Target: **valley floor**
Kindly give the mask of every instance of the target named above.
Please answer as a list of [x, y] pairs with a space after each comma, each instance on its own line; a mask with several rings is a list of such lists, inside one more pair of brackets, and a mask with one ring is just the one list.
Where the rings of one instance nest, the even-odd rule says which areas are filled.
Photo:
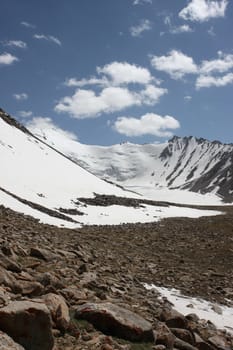
[[[118, 226], [85, 226], [80, 229], [73, 230], [41, 224], [36, 220], [0, 206], [0, 234], [1, 246], [15, 247], [17, 251], [25, 250], [25, 255], [20, 258], [20, 263], [23, 269], [38, 279], [41, 274], [49, 272], [53, 277], [58, 279], [63, 287], [78, 286], [79, 299], [90, 300], [114, 300], [118, 303], [127, 304], [135, 311], [148, 319], [153, 319], [156, 315], [155, 296], [144, 289], [144, 283], [165, 287], [172, 287], [180, 290], [185, 294], [195, 297], [201, 297], [209, 301], [233, 306], [233, 206], [224, 207], [225, 214], [221, 215], [196, 219], [184, 218], [176, 218], [164, 219], [156, 223], [138, 224], [126, 224]], [[59, 253], [61, 257], [59, 261], [48, 260], [44, 262], [27, 254], [33, 246], [46, 249], [52, 253]], [[77, 349], [69, 346], [76, 341], [68, 336], [64, 338], [57, 338], [58, 349]], [[70, 307], [76, 301], [70, 298]], [[215, 210], [223, 209], [215, 206]]]

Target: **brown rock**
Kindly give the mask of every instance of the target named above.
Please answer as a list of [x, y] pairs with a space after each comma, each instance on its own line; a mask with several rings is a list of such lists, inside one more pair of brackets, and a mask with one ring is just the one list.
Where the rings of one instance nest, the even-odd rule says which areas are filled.
[[163, 323], [158, 321], [154, 329], [156, 342], [156, 345], [164, 345], [168, 350], [173, 349], [175, 338], [175, 337], [168, 327]]
[[196, 333], [194, 333], [195, 342], [195, 346], [200, 350], [214, 350], [214, 347], [206, 342]]
[[166, 325], [170, 328], [179, 328], [186, 329], [188, 324], [188, 322], [184, 315], [173, 309], [165, 308], [162, 312], [160, 316], [160, 319], [161, 321], [166, 323]]
[[215, 336], [209, 338], [208, 341], [218, 349], [221, 350], [232, 350], [232, 347], [227, 342], [225, 338], [219, 335], [215, 335]]
[[53, 320], [57, 328], [62, 331], [66, 330], [69, 326], [70, 320], [68, 305], [67, 307], [65, 300], [62, 296], [56, 294], [50, 293], [48, 294], [43, 296], [43, 299], [45, 303], [50, 311]]
[[10, 272], [6, 270], [2, 267], [0, 265], [0, 285], [3, 285], [10, 288], [12, 291], [16, 293], [20, 292], [20, 290], [17, 284], [17, 282], [13, 274]]
[[75, 317], [88, 320], [91, 323], [98, 329], [109, 335], [114, 335], [127, 340], [136, 341], [153, 341], [154, 339], [152, 328], [152, 325], [147, 321], [141, 317], [134, 313], [123, 308], [110, 303], [94, 304], [89, 303], [81, 306], [76, 309]]
[[22, 269], [20, 265], [11, 259], [7, 257], [3, 254], [0, 254], [0, 265], [4, 268], [10, 271], [18, 273], [22, 271]]
[[41, 295], [42, 291], [43, 291], [43, 287], [40, 283], [36, 282], [29, 281], [17, 280], [17, 284], [21, 294], [27, 296], [37, 296]]
[[194, 345], [195, 342], [193, 334], [188, 330], [183, 329], [179, 328], [170, 328], [170, 329], [175, 336], [180, 339], [192, 345]]
[[81, 289], [75, 286], [71, 285], [66, 288], [62, 289], [60, 292], [69, 304], [75, 305], [79, 304], [83, 304], [87, 299], [87, 295], [84, 289], [83, 288]]
[[52, 334], [51, 319], [49, 311], [45, 305], [41, 303], [34, 302], [28, 301], [15, 301], [0, 310], [0, 329], [5, 332], [10, 336], [17, 342], [23, 346], [27, 350], [52, 350], [54, 343]]
[[40, 248], [39, 247], [38, 247], [31, 248], [30, 253], [30, 254], [32, 257], [36, 257], [43, 260], [47, 261], [51, 261], [57, 259], [58, 257], [58, 256], [49, 250]]
[[24, 350], [24, 348], [20, 345], [14, 342], [15, 341], [6, 334], [0, 331], [0, 350]]
[[194, 346], [178, 338], [176, 338], [174, 343], [174, 347], [180, 350], [198, 350], [197, 347]]

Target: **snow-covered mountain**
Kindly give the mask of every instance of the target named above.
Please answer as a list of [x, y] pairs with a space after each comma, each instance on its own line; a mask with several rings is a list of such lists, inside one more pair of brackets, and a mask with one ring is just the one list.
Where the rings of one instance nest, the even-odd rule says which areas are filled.
[[[149, 205], [137, 206], [133, 203], [125, 206], [120, 199], [113, 205], [108, 204], [103, 206], [90, 201], [97, 194], [101, 195], [122, 197], [129, 201], [127, 197], [139, 200], [139, 195], [134, 194], [100, 179], [78, 165], [63, 154], [36, 137], [2, 110], [0, 110], [0, 157], [1, 161], [0, 182], [0, 204], [22, 213], [32, 216], [45, 223], [73, 228], [78, 227], [82, 224], [117, 224], [131, 222], [148, 222], [155, 221], [162, 217], [173, 216], [184, 216], [198, 217], [202, 215], [214, 215], [213, 212], [194, 210], [192, 209]], [[87, 204], [84, 199], [89, 199]]]
[[[203, 196], [193, 195], [194, 201], [205, 204], [215, 204], [217, 196], [225, 201], [233, 202], [233, 144], [223, 144], [217, 141], [211, 142], [204, 139], [198, 139], [194, 137], [174, 137], [166, 143], [158, 144], [147, 144], [141, 145], [125, 143], [107, 147], [101, 146], [91, 146], [82, 144], [61, 134], [60, 130], [53, 126], [45, 128], [41, 128], [35, 125], [31, 125], [31, 131], [36, 135], [64, 153], [78, 164], [82, 166], [99, 177], [119, 184], [125, 187], [138, 191], [151, 198], [182, 202], [184, 198], [177, 189], [186, 191], [181, 192], [187, 195], [187, 190], [198, 193], [199, 194], [207, 194], [207, 199], [206, 203]], [[161, 199], [161, 193], [165, 194]]]

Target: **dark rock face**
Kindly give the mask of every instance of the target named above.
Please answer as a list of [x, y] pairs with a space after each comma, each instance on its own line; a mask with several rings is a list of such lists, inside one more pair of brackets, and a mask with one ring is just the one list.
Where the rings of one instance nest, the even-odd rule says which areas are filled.
[[77, 308], [75, 314], [77, 318], [81, 318], [85, 319], [94, 324], [96, 328], [108, 334], [115, 335], [122, 338], [133, 341], [153, 341], [154, 339], [152, 328], [152, 325], [147, 321], [133, 312], [127, 310], [110, 303], [94, 304], [89, 303], [81, 306]]

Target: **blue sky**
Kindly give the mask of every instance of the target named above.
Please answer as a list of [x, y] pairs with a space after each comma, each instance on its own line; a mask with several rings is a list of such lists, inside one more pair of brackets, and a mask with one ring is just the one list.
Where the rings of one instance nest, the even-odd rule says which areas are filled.
[[60, 128], [73, 133], [82, 143], [107, 145], [127, 141], [138, 143], [153, 142], [163, 142], [174, 135], [183, 136], [192, 135], [228, 143], [232, 142], [233, 118], [233, 2], [225, 0], [125, 0], [1, 0], [0, 9], [0, 77], [1, 107], [24, 123], [39, 126]]

